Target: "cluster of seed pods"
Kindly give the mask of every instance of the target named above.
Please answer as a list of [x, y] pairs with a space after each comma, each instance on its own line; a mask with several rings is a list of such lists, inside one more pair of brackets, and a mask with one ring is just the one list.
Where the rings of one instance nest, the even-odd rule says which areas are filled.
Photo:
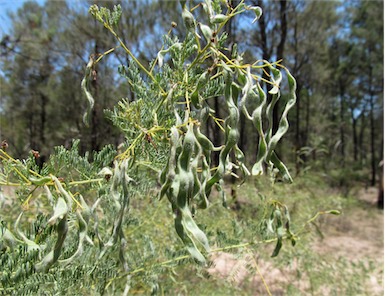
[[[160, 196], [167, 196], [172, 205], [175, 217], [175, 227], [179, 236], [186, 245], [193, 257], [200, 261], [204, 261], [204, 257], [197, 246], [201, 246], [209, 252], [209, 246], [207, 237], [198, 227], [193, 218], [196, 208], [207, 208], [209, 201], [209, 196], [213, 186], [221, 189], [225, 175], [232, 173], [236, 170], [241, 171], [243, 176], [263, 174], [265, 165], [275, 167], [288, 181], [292, 180], [284, 164], [279, 160], [274, 151], [277, 144], [288, 128], [287, 113], [295, 102], [295, 80], [285, 68], [287, 78], [290, 91], [290, 98], [286, 101], [277, 132], [272, 133], [272, 112], [274, 105], [280, 98], [279, 86], [282, 79], [281, 71], [269, 64], [265, 67], [270, 67], [273, 87], [270, 91], [273, 99], [267, 104], [266, 94], [258, 82], [253, 78], [249, 66], [245, 71], [233, 70], [222, 61], [218, 67], [221, 72], [221, 78], [224, 84], [223, 95], [228, 116], [224, 120], [224, 142], [222, 146], [216, 148], [208, 137], [201, 132], [200, 126], [205, 123], [213, 112], [202, 95], [205, 84], [200, 81], [209, 79], [207, 72], [203, 73], [197, 81], [196, 86], [189, 97], [197, 118], [192, 118], [191, 108], [186, 108], [186, 115], [183, 121], [175, 110], [176, 125], [171, 128], [170, 139], [170, 150], [168, 163], [160, 175], [160, 181], [162, 185]], [[239, 134], [239, 121], [241, 112], [252, 122], [259, 136], [256, 163], [252, 166], [251, 174], [246, 165], [244, 154], [238, 146]], [[219, 152], [218, 166], [213, 168], [211, 162], [213, 150]], [[248, 100], [253, 101], [254, 108], [250, 114], [245, 105]], [[267, 122], [267, 126], [263, 126], [263, 122]]]

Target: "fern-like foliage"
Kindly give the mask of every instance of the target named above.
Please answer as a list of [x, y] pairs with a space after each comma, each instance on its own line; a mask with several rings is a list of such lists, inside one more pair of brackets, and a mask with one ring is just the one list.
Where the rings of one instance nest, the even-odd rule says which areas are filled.
[[[295, 80], [284, 66], [266, 61], [247, 65], [235, 48], [226, 48], [226, 32], [222, 32], [227, 20], [241, 13], [255, 13], [257, 19], [261, 13], [259, 8], [245, 5], [242, 0], [236, 8], [224, 7], [219, 0], [211, 1], [206, 0], [200, 5], [207, 17], [206, 23], [199, 23], [185, 4], [182, 15], [186, 28], [186, 37], [182, 41], [170, 34], [165, 36], [163, 46], [149, 68], [144, 67], [124, 44], [113, 29], [122, 13], [119, 5], [113, 11], [93, 5], [89, 12], [107, 28], [130, 57], [129, 66], [120, 66], [119, 71], [130, 87], [134, 96], [122, 99], [114, 109], [106, 112], [113, 124], [120, 128], [126, 140], [118, 151], [108, 145], [98, 153], [79, 155], [79, 142], [75, 140], [69, 151], [60, 146], [41, 169], [36, 165], [35, 154], [23, 161], [14, 159], [1, 149], [0, 184], [17, 188], [16, 192], [2, 198], [0, 236], [0, 292], [5, 295], [67, 294], [76, 295], [94, 294], [115, 295], [137, 289], [156, 294], [162, 290], [161, 281], [165, 274], [170, 275], [182, 264], [194, 262], [205, 263], [207, 255], [215, 251], [236, 249], [246, 245], [256, 245], [255, 237], [261, 237], [261, 230], [266, 230], [263, 239], [277, 244], [273, 256], [277, 255], [284, 239], [290, 239], [294, 245], [296, 238], [290, 227], [290, 217], [286, 206], [276, 201], [268, 202], [256, 225], [250, 224], [250, 230], [234, 221], [228, 230], [207, 228], [200, 210], [213, 205], [212, 191], [215, 187], [222, 195], [224, 205], [226, 200], [223, 188], [225, 177], [239, 171], [244, 178], [261, 175], [266, 167], [279, 173], [287, 180], [291, 180], [288, 170], [273, 151], [288, 127], [287, 114], [295, 102]], [[259, 138], [257, 162], [249, 169], [243, 152], [237, 145], [239, 137], [239, 120], [241, 112], [253, 123]], [[272, 108], [280, 98], [282, 81], [286, 77], [289, 90], [277, 132], [272, 132]], [[222, 129], [224, 142], [217, 148], [201, 128], [209, 122], [214, 122]], [[88, 89], [90, 69], [103, 58], [96, 60], [91, 56], [82, 85], [91, 109], [95, 101]], [[260, 85], [262, 71], [270, 73], [272, 101], [267, 103], [265, 90]], [[213, 98], [218, 98], [226, 109], [225, 118], [219, 118], [209, 104]], [[213, 166], [212, 155], [218, 157], [218, 166]], [[179, 241], [171, 228], [161, 227], [173, 224]], [[168, 204], [157, 202], [164, 197], [168, 198]], [[159, 215], [156, 211], [167, 211], [169, 216]]]

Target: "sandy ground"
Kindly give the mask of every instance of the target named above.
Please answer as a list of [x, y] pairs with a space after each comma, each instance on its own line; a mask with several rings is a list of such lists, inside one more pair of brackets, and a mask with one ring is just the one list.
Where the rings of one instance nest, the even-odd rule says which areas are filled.
[[[356, 207], [339, 216], [328, 215], [323, 217], [319, 224], [324, 237], [315, 239], [312, 244], [311, 251], [317, 256], [337, 261], [342, 259], [347, 262], [347, 270], [342, 270], [345, 274], [354, 272], [354, 264], [362, 264], [359, 266], [367, 266], [365, 277], [360, 284], [365, 286], [365, 294], [359, 295], [384, 295], [384, 220], [383, 211], [376, 208], [377, 188], [369, 188], [359, 192], [358, 196], [362, 203], [362, 207]], [[256, 289], [255, 295], [268, 295], [261, 276], [262, 275], [272, 295], [286, 295], [286, 287], [292, 283], [302, 295], [330, 295], [334, 285], [338, 285], [337, 280], [328, 287], [322, 288], [317, 291], [309, 292], [309, 281], [304, 275], [303, 280], [298, 281], [298, 265], [295, 259], [290, 266], [282, 268], [275, 267], [270, 261], [264, 261], [257, 257], [252, 259], [248, 254], [243, 259], [235, 258], [233, 254], [220, 253], [213, 260], [213, 266], [209, 269], [209, 273], [216, 277], [228, 280], [241, 287], [247, 279]], [[250, 266], [254, 264], [254, 275], [250, 273]], [[255, 268], [257, 263], [259, 269]], [[318, 264], [314, 265], [322, 268]], [[330, 268], [330, 265], [325, 267]]]

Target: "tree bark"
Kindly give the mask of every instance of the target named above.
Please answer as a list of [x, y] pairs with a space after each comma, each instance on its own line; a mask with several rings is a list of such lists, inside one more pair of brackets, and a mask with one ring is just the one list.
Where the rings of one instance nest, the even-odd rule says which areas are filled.
[[375, 150], [376, 152], [375, 145], [375, 138], [374, 109], [374, 97], [372, 92], [370, 95], [370, 137], [371, 165], [371, 186], [375, 186], [376, 180], [376, 173], [377, 167], [376, 163]]
[[340, 78], [339, 82], [339, 86], [340, 108], [340, 146], [341, 162], [343, 168], [345, 165], [345, 129], [344, 114], [345, 110], [344, 105], [344, 87], [343, 83]]
[[295, 136], [295, 151], [296, 171], [296, 175], [299, 175], [301, 168], [302, 156], [300, 155], [301, 143], [301, 131], [300, 127], [301, 107], [301, 98], [300, 94], [301, 90], [301, 86], [298, 84], [296, 92], [297, 97], [296, 106], [296, 124], [295, 131], [296, 129]]
[[375, 151], [376, 153], [375, 140], [376, 133], [375, 129], [374, 108], [375, 108], [374, 95], [373, 87], [372, 82], [373, 71], [372, 66], [369, 65], [369, 104], [370, 110], [369, 114], [370, 120], [370, 137], [371, 165], [371, 186], [375, 186], [376, 180], [376, 173], [377, 169], [376, 158]]
[[42, 146], [44, 147], [46, 141], [45, 136], [46, 118], [46, 106], [48, 102], [48, 98], [42, 93], [40, 93], [41, 110], [40, 115], [40, 129], [39, 133], [40, 139], [40, 146]]
[[361, 112], [363, 112], [363, 114], [361, 117], [360, 131], [358, 137], [358, 147], [360, 158], [360, 163], [363, 164], [367, 157], [367, 154], [365, 153], [364, 142], [364, 138], [366, 126], [366, 120], [365, 109]]
[[[378, 191], [378, 197], [377, 204], [378, 208], [383, 209], [384, 209], [384, 188], [383, 171], [383, 161], [381, 161], [381, 163], [379, 167], [379, 174]], [[383, 143], [381, 146], [383, 147]]]

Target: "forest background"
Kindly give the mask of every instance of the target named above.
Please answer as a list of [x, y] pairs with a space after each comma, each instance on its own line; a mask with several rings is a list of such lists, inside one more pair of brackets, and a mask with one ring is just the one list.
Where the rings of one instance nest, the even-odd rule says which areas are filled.
[[[297, 174], [311, 166], [328, 173], [340, 186], [354, 179], [374, 185], [379, 171], [378, 165], [383, 155], [383, 1], [354, 1], [344, 2], [322, 1], [250, 1], [263, 8], [264, 16], [255, 26], [249, 27], [251, 22], [243, 17], [229, 24], [231, 42], [237, 42], [246, 53], [245, 59], [283, 60], [298, 81], [296, 108], [290, 115], [291, 128], [280, 147], [284, 160], [290, 164]], [[114, 40], [86, 13], [91, 2], [50, 1], [46, 3], [26, 2], [17, 11], [9, 14], [10, 30], [3, 30], [1, 41], [1, 106], [0, 139], [7, 140], [13, 155], [25, 158], [31, 150], [39, 151], [42, 161], [50, 154], [54, 146], [61, 145], [70, 146], [72, 139], [81, 139], [81, 151], [99, 150], [104, 144], [113, 143], [117, 146], [124, 140], [107, 120], [103, 110], [113, 107], [121, 97], [136, 100], [117, 74], [116, 67], [129, 63], [119, 55], [112, 56], [96, 70], [99, 78], [94, 86], [96, 101], [90, 128], [81, 123], [86, 104], [79, 86], [90, 54], [99, 54], [115, 46]], [[120, 24], [120, 34], [144, 63], [149, 62], [158, 49], [160, 35], [170, 29], [172, 20], [180, 23], [180, 4], [175, 1], [131, 1], [123, 5], [123, 18]], [[241, 119], [242, 128], [240, 148], [252, 156], [256, 154], [247, 123]], [[214, 125], [208, 127], [214, 139], [220, 135]], [[117, 3], [109, 1], [100, 5], [111, 6]], [[219, 114], [222, 106], [215, 106]], [[175, 34], [181, 29], [176, 27]]]
[[[197, 287], [211, 295], [251, 295], [250, 291], [265, 293], [270, 285], [274, 294], [284, 291], [289, 295], [383, 295], [383, 211], [375, 208], [378, 181], [382, 180], [383, 138], [383, 1], [271, 1], [247, 0], [247, 4], [263, 7], [263, 16], [254, 24], [252, 14], [239, 15], [226, 24], [229, 49], [236, 42], [246, 64], [256, 60], [282, 61], [297, 80], [297, 102], [289, 114], [290, 129], [275, 150], [294, 176], [294, 185], [280, 183], [272, 187], [266, 177], [247, 182], [238, 190], [238, 198], [230, 201], [230, 211], [216, 212], [219, 203], [214, 201], [208, 213], [196, 219], [207, 222], [207, 229], [221, 229], [209, 232], [210, 240], [216, 232], [215, 244], [226, 243], [224, 248], [232, 248], [249, 239], [255, 243], [255, 234], [264, 205], [277, 199], [287, 203], [294, 227], [297, 231], [306, 220], [312, 235], [302, 237], [294, 249], [286, 245], [278, 258], [273, 261], [270, 248], [245, 248], [233, 257], [228, 253], [211, 254], [214, 268], [207, 270], [179, 262], [179, 244], [170, 226], [170, 208], [138, 190], [125, 225], [131, 244], [128, 253], [132, 270], [132, 293], [161, 290], [193, 295], [204, 295]], [[91, 151], [100, 151], [108, 143], [118, 150], [126, 140], [122, 133], [124, 125], [111, 124], [112, 110], [123, 99], [131, 103], [138, 101], [137, 94], [119, 73], [119, 66], [128, 66], [132, 60], [103, 26], [87, 12], [94, 1], [0, 1], [0, 140], [2, 149], [14, 157], [43, 164], [58, 145], [77, 150], [91, 159]], [[186, 32], [181, 15], [181, 4], [177, 1], [144, 1], [96, 1], [99, 6], [110, 7], [120, 3], [123, 11], [116, 33], [146, 68], [162, 47], [162, 35], [184, 36]], [[90, 57], [98, 57], [106, 51], [111, 51], [93, 70], [90, 87], [95, 103], [88, 126], [83, 123], [83, 115], [87, 109], [87, 100], [80, 86]], [[241, 113], [239, 146], [245, 153], [248, 164], [256, 162], [258, 139], [251, 124]], [[100, 283], [100, 289], [119, 290], [124, 283], [119, 268], [110, 269], [108, 260], [100, 263], [95, 282]], [[249, 269], [249, 280], [235, 280], [236, 284], [221, 285], [220, 256]], [[8, 282], [6, 275], [12, 273], [14, 282], [28, 288], [49, 286], [50, 280], [33, 275], [26, 282], [18, 281], [17, 270], [24, 270], [24, 261], [18, 258], [18, 267], [1, 273], [1, 288], [8, 286], [15, 290], [18, 286]], [[50, 270], [61, 282], [54, 281], [62, 290], [87, 291], [95, 285], [91, 282], [84, 283], [82, 276], [66, 275], [66, 268]], [[9, 188], [5, 188], [4, 211], [10, 224], [15, 220], [17, 210], [26, 210], [25, 205], [40, 201], [31, 194], [21, 204]], [[224, 135], [213, 120], [201, 127], [217, 147], [223, 142]], [[287, 86], [283, 85], [282, 97], [273, 112], [273, 127], [275, 131], [287, 97]], [[224, 101], [214, 97], [209, 103], [218, 118], [225, 118], [228, 111]], [[95, 258], [96, 248], [87, 248], [82, 259]], [[338, 217], [322, 216], [315, 222], [312, 216], [332, 212], [342, 214]], [[239, 258], [250, 258], [256, 265], [251, 268]], [[145, 149], [153, 149], [157, 143], [142, 143]], [[201, 1], [189, 1], [189, 6], [193, 7]], [[141, 274], [150, 265], [152, 272]], [[196, 286], [197, 278], [206, 279]], [[237, 278], [231, 271], [227, 278]], [[72, 167], [63, 166], [63, 170], [71, 171]], [[82, 264], [85, 270], [95, 267]], [[227, 1], [234, 6], [238, 0]], [[175, 262], [171, 269], [168, 262]], [[17, 192], [23, 198], [23, 190]], [[106, 220], [114, 218], [106, 214]], [[116, 286], [110, 284], [118, 279]]]
[[[383, 1], [271, 1], [251, 0], [249, 4], [261, 6], [264, 14], [258, 23], [251, 24], [251, 16], [241, 16], [228, 24], [229, 43], [237, 43], [246, 61], [260, 59], [273, 61], [282, 59], [297, 80], [297, 104], [289, 115], [290, 129], [277, 150], [295, 176], [311, 169], [329, 176], [333, 186], [349, 186], [349, 182], [362, 182], [367, 185], [374, 185], [379, 178], [379, 163], [383, 157]], [[62, 145], [70, 147], [73, 139], [80, 139], [81, 152], [99, 150], [109, 142], [117, 146], [125, 140], [106, 118], [105, 110], [110, 109], [122, 98], [136, 100], [124, 80], [117, 73], [118, 65], [127, 65], [129, 59], [119, 47], [96, 68], [98, 79], [94, 81], [93, 90], [96, 100], [90, 126], [84, 126], [82, 116], [86, 109], [86, 101], [80, 87], [86, 64], [91, 54], [100, 54], [116, 46], [115, 41], [86, 11], [93, 2], [64, 1], [26, 2], [16, 11], [9, 11], [6, 16], [2, 15], [2, 34], [0, 44], [0, 82], [1, 88], [0, 115], [0, 140], [7, 140], [9, 152], [16, 157], [25, 158], [32, 150], [39, 151], [42, 162], [47, 158], [55, 146]], [[119, 26], [119, 34], [143, 63], [147, 65], [156, 54], [162, 41], [160, 36], [170, 30], [172, 21], [181, 25], [180, 4], [176, 1], [130, 1], [122, 3], [123, 16]], [[257, 148], [248, 122], [241, 117], [242, 130], [239, 145], [252, 163]], [[217, 126], [213, 124], [206, 127], [215, 144], [220, 142]], [[97, 2], [100, 6], [113, 7], [116, 1]], [[219, 100], [212, 102], [220, 116], [222, 111]], [[184, 31], [183, 25], [173, 29], [174, 34], [179, 35]], [[278, 116], [280, 108], [278, 104], [274, 114]], [[3, 2], [4, 9], [10, 5]]]

